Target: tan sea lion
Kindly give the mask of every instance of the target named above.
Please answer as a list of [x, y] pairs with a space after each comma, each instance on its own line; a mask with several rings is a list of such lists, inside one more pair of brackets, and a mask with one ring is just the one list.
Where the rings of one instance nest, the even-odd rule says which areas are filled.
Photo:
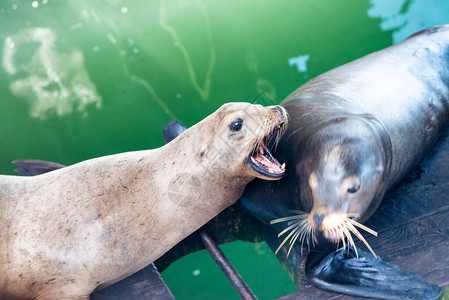
[[168, 144], [158, 149], [125, 153], [92, 159], [64, 168], [34, 177], [0, 176], [0, 299], [87, 299], [93, 291], [108, 286], [148, 265], [239, 198], [248, 182], [256, 177], [269, 180], [281, 179], [285, 169], [271, 155], [267, 147], [271, 139], [277, 142], [284, 131], [287, 123], [287, 112], [279, 106], [263, 107], [246, 103], [231, 103], [224, 105], [214, 113], [192, 127]]

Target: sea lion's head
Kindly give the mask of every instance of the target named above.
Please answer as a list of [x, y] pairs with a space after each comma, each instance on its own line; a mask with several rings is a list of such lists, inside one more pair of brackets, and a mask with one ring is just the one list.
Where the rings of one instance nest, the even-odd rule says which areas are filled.
[[356, 226], [374, 234], [375, 232], [360, 224], [373, 214], [380, 202], [386, 188], [385, 175], [389, 170], [389, 157], [385, 150], [385, 140], [379, 132], [377, 125], [367, 117], [340, 117], [323, 121], [317, 124], [313, 132], [296, 145], [296, 152], [300, 153], [297, 157], [295, 184], [299, 187], [302, 210], [306, 211], [293, 216], [287, 217], [272, 221], [272, 223], [286, 221], [299, 220], [290, 224], [290, 229], [296, 230], [300, 239], [312, 239], [316, 232], [322, 232], [326, 239], [333, 242], [345, 241], [347, 237], [349, 243], [353, 244], [351, 233], [355, 234], [359, 239], [364, 240], [356, 228]]
[[209, 132], [203, 134], [199, 143], [201, 144], [199, 156], [200, 160], [207, 161], [209, 167], [227, 170], [234, 174], [237, 174], [244, 177], [255, 177], [267, 180], [278, 180], [285, 174], [285, 164], [280, 164], [271, 154], [270, 147], [275, 147], [286, 128], [288, 119], [287, 113], [283, 107], [279, 106], [273, 106], [265, 107], [248, 103], [227, 103], [222, 106], [214, 113], [205, 119], [208, 125]]
[[360, 120], [336, 119], [335, 122], [318, 131], [312, 138], [312, 152], [298, 166], [303, 166], [304, 169], [297, 169], [298, 173], [306, 172], [301, 177], [307, 176], [305, 181], [312, 197], [312, 206], [309, 218], [310, 225], [317, 230], [324, 231], [331, 229], [332, 225], [327, 219], [332, 218], [334, 214], [342, 214], [353, 215], [358, 220], [364, 220], [373, 213], [368, 210], [379, 188], [386, 163], [383, 147], [377, 136], [366, 122]]

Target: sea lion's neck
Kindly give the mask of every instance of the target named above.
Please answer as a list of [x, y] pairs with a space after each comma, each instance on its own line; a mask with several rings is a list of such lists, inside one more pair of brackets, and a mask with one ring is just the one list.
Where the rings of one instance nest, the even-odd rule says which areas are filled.
[[[164, 185], [170, 188], [175, 185], [185, 193], [189, 193], [197, 199], [209, 199], [206, 203], [203, 201], [198, 209], [206, 209], [215, 215], [228, 206], [235, 202], [243, 192], [244, 186], [254, 178], [243, 175], [243, 161], [246, 159], [241, 158], [242, 163], [237, 163], [236, 156], [242, 156], [242, 153], [233, 153], [223, 141], [216, 137], [208, 141], [208, 132], [201, 132], [202, 129], [197, 126], [189, 129], [168, 144], [158, 149], [158, 154], [155, 159], [162, 161], [166, 164], [170, 164], [171, 169], [168, 173], [166, 168], [161, 168], [156, 171], [168, 182]], [[173, 167], [178, 170], [183, 170], [178, 174], [173, 172]], [[166, 157], [171, 157], [170, 161], [164, 162]], [[195, 202], [189, 204], [194, 210]], [[169, 197], [174, 195], [169, 192]], [[203, 179], [207, 176], [207, 180]]]
[[[166, 146], [150, 151], [142, 151], [142, 168], [149, 171], [140, 173], [134, 180], [134, 186], [142, 187], [155, 182], [158, 189], [139, 194], [137, 199], [128, 199], [127, 201], [140, 201], [139, 214], [146, 228], [142, 228], [142, 235], [135, 239], [140, 241], [139, 248], [139, 254], [134, 256], [142, 260], [134, 264], [139, 268], [144, 266], [158, 258], [179, 241], [198, 229], [226, 208], [238, 200], [243, 191], [246, 184], [253, 179], [233, 174], [228, 170], [220, 169], [212, 157], [205, 154], [201, 157], [201, 149], [190, 143], [186, 143], [182, 135], [179, 139], [175, 139]], [[165, 230], [174, 226], [178, 227], [177, 230]], [[163, 233], [157, 236], [153, 236], [154, 231]], [[130, 219], [129, 222], [134, 223], [139, 221]], [[151, 254], [145, 249], [153, 249]], [[147, 177], [151, 172], [151, 178]], [[157, 213], [163, 210], [163, 214]], [[170, 160], [165, 159], [170, 156]]]
[[[211, 142], [200, 140], [196, 143], [191, 142], [190, 130], [188, 130], [167, 145], [158, 149], [158, 154], [156, 159], [163, 161], [165, 157], [172, 157], [171, 161], [165, 162], [180, 170], [184, 170], [182, 174], [178, 174], [181, 179], [169, 178], [176, 174], [166, 174], [164, 167], [156, 171], [172, 182], [178, 184], [179, 180], [188, 180], [189, 184], [195, 187], [192, 192], [203, 199], [204, 194], [211, 194], [205, 198], [211, 199], [211, 205], [215, 206], [219, 211], [233, 203], [240, 197], [247, 183], [254, 179], [244, 174], [242, 164], [246, 157], [241, 159], [242, 163], [237, 164], [235, 156], [245, 154], [239, 153], [233, 153], [225, 144], [221, 143], [219, 139], [215, 139]], [[199, 180], [207, 175], [207, 185], [203, 186], [203, 180]], [[189, 139], [189, 143], [184, 142]], [[221, 196], [221, 200], [216, 198]], [[208, 137], [203, 135], [204, 139]], [[176, 151], [175, 156], [173, 151]]]

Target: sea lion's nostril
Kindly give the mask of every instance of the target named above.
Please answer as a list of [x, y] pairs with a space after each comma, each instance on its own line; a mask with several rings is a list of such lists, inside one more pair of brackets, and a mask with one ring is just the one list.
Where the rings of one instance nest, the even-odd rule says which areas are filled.
[[325, 217], [325, 215], [323, 214], [316, 214], [313, 216], [313, 220], [315, 224], [318, 229], [321, 228], [322, 223]]
[[285, 116], [284, 115], [283, 111], [281, 107], [277, 105], [277, 106], [274, 107], [273, 110], [278, 110], [280, 114], [281, 117]]

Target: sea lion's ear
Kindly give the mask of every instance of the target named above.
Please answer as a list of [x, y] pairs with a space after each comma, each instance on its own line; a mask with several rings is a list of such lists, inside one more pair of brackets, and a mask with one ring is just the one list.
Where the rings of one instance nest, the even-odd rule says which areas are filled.
[[198, 153], [200, 159], [205, 155], [209, 147], [207, 146], [209, 145], [204, 145], [201, 149], [199, 153], [199, 155]]

